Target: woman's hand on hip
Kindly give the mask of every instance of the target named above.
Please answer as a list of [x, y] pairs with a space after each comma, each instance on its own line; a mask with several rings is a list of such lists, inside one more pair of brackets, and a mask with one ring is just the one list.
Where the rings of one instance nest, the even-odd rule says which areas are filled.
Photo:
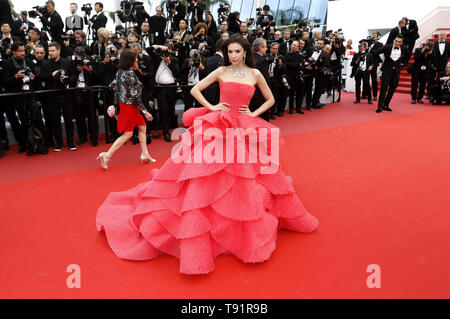
[[231, 106], [227, 103], [224, 102], [220, 103], [216, 105], [215, 105], [208, 108], [212, 111], [228, 111], [229, 113], [230, 109], [226, 106]]

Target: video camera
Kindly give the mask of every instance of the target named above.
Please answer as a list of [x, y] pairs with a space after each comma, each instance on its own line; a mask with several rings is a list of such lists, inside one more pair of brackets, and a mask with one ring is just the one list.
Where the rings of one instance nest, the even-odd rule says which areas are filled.
[[36, 10], [33, 10], [28, 12], [29, 17], [34, 19], [38, 17], [37, 11], [44, 15], [48, 14], [47, 13], [47, 11], [46, 6], [34, 6], [36, 7], [31, 7]]
[[83, 4], [81, 8], [81, 11], [85, 12], [85, 15], [90, 16], [93, 8], [92, 9], [92, 5], [89, 3], [85, 4]]
[[166, 7], [168, 12], [169, 11], [173, 9], [177, 9], [176, 8], [177, 1], [175, 0], [169, 0], [166, 3]]
[[2, 50], [6, 50], [10, 48], [11, 44], [11, 39], [9, 38], [4, 38], [0, 43], [0, 49]]

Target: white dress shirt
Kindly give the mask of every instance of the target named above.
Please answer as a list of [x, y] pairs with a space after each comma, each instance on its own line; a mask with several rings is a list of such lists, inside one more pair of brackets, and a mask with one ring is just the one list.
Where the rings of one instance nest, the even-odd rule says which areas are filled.
[[393, 61], [397, 61], [401, 56], [401, 48], [395, 49], [395, 47], [393, 47], [391, 53], [390, 57]]
[[161, 62], [159, 66], [155, 76], [155, 80], [157, 84], [173, 84], [175, 81], [174, 77], [171, 70], [169, 68], [164, 60], [161, 60]]

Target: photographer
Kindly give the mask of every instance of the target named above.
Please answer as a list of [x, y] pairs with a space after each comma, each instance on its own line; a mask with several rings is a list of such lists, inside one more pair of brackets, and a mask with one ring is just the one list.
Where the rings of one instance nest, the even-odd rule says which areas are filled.
[[[191, 87], [195, 85], [206, 76], [204, 72], [205, 68], [201, 61], [201, 57], [197, 49], [192, 49], [190, 52], [190, 57], [185, 60], [181, 69], [180, 78], [180, 84], [184, 85], [188, 84], [188, 87], [183, 87], [184, 102], [185, 106], [184, 108], [184, 112], [194, 106], [194, 99], [190, 93]], [[196, 102], [196, 107], [198, 106]]]
[[203, 16], [205, 9], [205, 4], [202, 3], [202, 0], [191, 0], [190, 2], [189, 0], [188, 14], [191, 14], [191, 26], [195, 26], [197, 23], [204, 22]]
[[275, 23], [273, 20], [273, 16], [269, 14], [270, 6], [268, 5], [264, 5], [263, 8], [263, 13], [259, 16], [257, 20], [256, 25], [262, 27], [263, 31], [263, 37], [267, 39], [269, 37], [270, 27], [275, 25]]
[[174, 31], [179, 31], [179, 24], [181, 20], [185, 18], [186, 14], [186, 8], [184, 4], [181, 0], [169, 0], [167, 3], [169, 13], [173, 16], [173, 24], [171, 29]]
[[72, 32], [74, 32], [78, 30], [83, 30], [84, 26], [84, 22], [82, 17], [77, 14], [78, 7], [77, 3], [71, 3], [70, 5], [70, 9], [71, 15], [66, 18], [65, 23], [66, 27], [65, 30], [66, 32], [70, 30], [72, 30]]
[[[85, 49], [82, 47], [76, 47], [74, 51], [74, 55], [72, 60], [76, 69], [75, 76], [77, 77], [76, 86], [80, 90], [73, 93], [74, 115], [78, 133], [78, 139], [77, 144], [80, 145], [86, 143], [88, 131], [90, 137], [91, 145], [96, 146], [98, 138], [98, 117], [91, 118], [89, 110], [91, 106], [90, 101], [90, 96], [89, 92], [83, 89], [93, 85], [93, 69], [91, 61], [87, 59]], [[87, 119], [88, 125], [85, 124]]]
[[[103, 61], [94, 64], [94, 75], [96, 83], [105, 86], [114, 87], [115, 83], [114, 81], [118, 70], [118, 64], [119, 60], [118, 55], [120, 48], [118, 49], [113, 46], [107, 46], [105, 49], [105, 56]], [[111, 134], [110, 138], [114, 141], [120, 136], [117, 130], [117, 120], [113, 117], [108, 117], [108, 123], [110, 128]], [[107, 106], [113, 105], [114, 101], [114, 93], [112, 89], [106, 91], [106, 97], [105, 95], [104, 105]], [[122, 51], [126, 49], [123, 47]]]
[[[136, 52], [138, 59], [138, 68], [134, 71], [137, 77], [143, 85], [142, 94], [142, 102], [148, 111], [151, 94], [151, 87], [154, 87], [155, 83], [154, 82], [155, 79], [154, 66], [152, 59], [149, 55], [144, 55], [142, 52], [142, 48], [139, 43], [135, 42], [129, 46]], [[146, 132], [147, 144], [151, 144], [150, 130], [152, 122], [147, 122], [147, 130]], [[138, 133], [136, 128], [133, 135], [133, 144], [138, 144]]]
[[286, 105], [286, 101], [288, 89], [285, 84], [287, 82], [286, 75], [287, 67], [284, 61], [284, 57], [279, 54], [279, 43], [273, 42], [270, 46], [270, 53], [265, 57], [269, 64], [269, 73], [270, 85], [276, 102], [276, 106], [272, 107], [270, 113], [271, 119], [276, 119], [275, 114], [280, 117], [284, 115], [284, 110]]
[[[419, 30], [416, 20], [411, 20], [406, 17], [401, 18], [406, 22], [404, 29], [405, 29], [405, 33], [404, 37], [405, 41], [405, 45], [408, 49], [410, 56], [413, 52], [415, 46], [416, 40], [420, 37], [418, 32]], [[409, 57], [408, 56], [407, 61], [409, 61]]]
[[286, 56], [290, 51], [291, 53], [291, 46], [293, 41], [291, 38], [291, 34], [290, 30], [285, 30], [283, 33], [283, 38], [281, 41], [279, 51], [281, 55]]
[[446, 66], [446, 70], [439, 73], [437, 78], [438, 84], [437, 92], [435, 94], [435, 101], [432, 105], [438, 105], [442, 104], [442, 101], [445, 101], [448, 106], [450, 103], [450, 61]]
[[240, 13], [237, 11], [233, 12], [228, 15], [228, 29], [231, 34], [234, 33], [239, 33], [240, 31], [240, 26], [241, 22], [239, 18], [240, 18]]
[[136, 0], [125, 0], [120, 2], [121, 10], [115, 12], [122, 23], [126, 24], [131, 22], [136, 29], [140, 30], [142, 25], [144, 21], [150, 21], [150, 15], [146, 11], [143, 2]]
[[63, 33], [64, 25], [60, 15], [55, 9], [55, 5], [54, 1], [50, 0], [46, 2], [46, 12], [45, 16], [40, 10], [36, 11], [37, 15], [39, 16], [45, 30], [49, 32], [52, 42], [58, 42], [62, 45], [62, 39], [61, 37]]
[[[265, 57], [267, 50], [267, 42], [265, 39], [259, 38], [252, 43], [253, 59], [255, 63], [255, 68], [259, 70], [264, 77], [267, 83], [269, 83], [269, 76], [268, 71], [269, 67], [267, 61]], [[264, 96], [262, 94], [261, 90], [257, 87], [248, 107], [252, 112], [258, 108], [265, 100]], [[260, 117], [268, 122], [270, 121], [270, 109], [260, 115]]]
[[[77, 81], [77, 77], [74, 71], [74, 67], [71, 61], [62, 59], [60, 55], [61, 51], [61, 45], [57, 42], [53, 42], [49, 44], [49, 60], [44, 62], [41, 69], [41, 76], [45, 81], [46, 89], [51, 90], [62, 90], [67, 87], [75, 85]], [[59, 92], [57, 93], [52, 93], [52, 97], [49, 101], [49, 106], [53, 124], [54, 123], [56, 144], [54, 151], [57, 152], [61, 151], [63, 146], [62, 128], [61, 121], [61, 111], [64, 118], [65, 130], [67, 138], [67, 145], [70, 150], [76, 150], [73, 139], [74, 135], [73, 124], [73, 106], [67, 94], [63, 92]]]
[[248, 27], [248, 23], [246, 22], [241, 22], [239, 30], [239, 34], [243, 37], [248, 40], [249, 36]]
[[[34, 75], [31, 70], [32, 62], [25, 58], [25, 44], [19, 41], [15, 41], [11, 46], [12, 55], [3, 65], [3, 83], [7, 93], [28, 92], [33, 89], [33, 85]], [[30, 115], [31, 109], [31, 95], [9, 97], [4, 110], [12, 127], [14, 136], [19, 145], [19, 154], [28, 150], [27, 155], [33, 155], [31, 145], [27, 137], [31, 119]], [[15, 112], [17, 112], [20, 122], [18, 121]]]
[[105, 48], [110, 44], [109, 41], [109, 31], [104, 28], [100, 28], [97, 33], [97, 36], [98, 40], [97, 40], [91, 45], [89, 53], [95, 61], [95, 62], [99, 62], [105, 58]]
[[[372, 92], [373, 101], [377, 101], [378, 89], [378, 69], [379, 63], [378, 59], [374, 59], [374, 65], [371, 71], [370, 70], [370, 75], [372, 86]], [[369, 43], [368, 52], [373, 55], [379, 50], [383, 47], [383, 44], [379, 42], [381, 35], [379, 32], [374, 32], [369, 40], [368, 45]], [[363, 97], [364, 99], [367, 95], [367, 91], [366, 93], [363, 88]]]
[[15, 37], [11, 34], [11, 28], [9, 24], [4, 22], [1, 26], [1, 30], [2, 34], [0, 41], [0, 43], [1, 59], [4, 60], [8, 59], [11, 55], [11, 50], [10, 48], [13, 43], [19, 41], [19, 39]]
[[96, 12], [96, 14], [92, 16], [92, 18], [88, 21], [88, 25], [92, 27], [93, 31], [93, 39], [94, 41], [98, 40], [98, 31], [102, 28], [106, 28], [107, 20], [108, 20], [106, 16], [103, 11], [103, 4], [100, 2], [96, 2], [94, 8]]
[[361, 83], [361, 79], [363, 82], [363, 86], [368, 95], [368, 104], [372, 104], [372, 98], [369, 81], [370, 73], [375, 66], [375, 61], [374, 57], [371, 53], [367, 52], [367, 42], [361, 42], [358, 47], [359, 47], [359, 52], [354, 55], [351, 62], [352, 70], [351, 77], [355, 76], [356, 99], [354, 102], [355, 104], [360, 103]]
[[213, 16], [211, 13], [212, 12], [207, 11], [205, 17], [206, 15], [206, 20], [205, 22], [207, 26], [208, 31], [208, 35], [210, 36], [214, 39], [217, 33], [217, 26]]
[[345, 56], [345, 47], [343, 44], [344, 39], [342, 35], [339, 30], [334, 34], [334, 37], [331, 41], [331, 52], [328, 61], [327, 71], [327, 75], [326, 89], [328, 96], [331, 96], [331, 92], [332, 88], [340, 90], [342, 78], [342, 62]]
[[[317, 42], [315, 50], [312, 53], [308, 60], [308, 61], [312, 68], [312, 73], [314, 80], [314, 92], [311, 103], [311, 107], [317, 109], [326, 105], [319, 102], [322, 94], [322, 91], [325, 86], [326, 82], [326, 77], [324, 73], [324, 67], [326, 60], [326, 56], [323, 51], [325, 44], [325, 39], [321, 39]], [[312, 88], [306, 87], [306, 93], [308, 98], [308, 93], [311, 94]]]
[[48, 47], [47, 43], [43, 41], [41, 41], [41, 32], [36, 28], [31, 28], [28, 33], [28, 40], [26, 44], [27, 57], [30, 58], [33, 56], [35, 48], [39, 45], [43, 46], [45, 50], [46, 56], [47, 58], [47, 53]]
[[149, 24], [150, 22], [150, 34], [153, 35], [155, 40], [154, 43], [158, 45], [161, 45], [165, 43], [166, 39], [165, 35], [165, 31], [167, 20], [166, 18], [162, 16], [163, 12], [163, 8], [161, 6], [157, 6], [159, 7], [156, 7], [156, 15], [150, 17]]
[[35, 26], [34, 23], [28, 20], [28, 12], [26, 11], [21, 11], [20, 18], [14, 21], [11, 33], [23, 42], [26, 43], [27, 39], [28, 31]]
[[152, 39], [149, 33], [150, 27], [150, 26], [149, 22], [145, 21], [144, 21], [141, 26], [141, 33], [139, 42], [141, 43], [141, 46], [143, 49], [144, 50], [151, 46], [153, 44]]
[[[194, 31], [195, 48], [200, 51], [206, 50], [205, 51], [200, 53], [204, 56], [202, 57], [207, 57], [211, 56], [214, 52], [214, 41], [211, 37], [207, 35], [207, 27], [205, 23], [201, 22], [195, 26]], [[202, 45], [203, 49], [201, 47]]]
[[173, 48], [173, 55], [178, 59], [180, 64], [179, 67], [181, 70], [182, 65], [187, 57], [189, 57], [189, 53], [191, 49], [189, 43], [181, 40], [181, 36], [178, 31], [177, 32], [176, 31], [172, 40]]
[[218, 20], [219, 24], [222, 24], [223, 21], [227, 21], [228, 19], [228, 17], [231, 11], [231, 9], [230, 5], [225, 3], [225, 4], [220, 3], [219, 5], [218, 14]]
[[155, 81], [158, 88], [156, 89], [158, 104], [158, 110], [160, 117], [161, 124], [165, 141], [170, 142], [171, 138], [169, 131], [172, 122], [175, 117], [176, 92], [177, 88], [175, 87], [176, 83], [175, 79], [179, 77], [180, 70], [179, 69], [179, 63], [176, 57], [172, 57], [172, 45], [171, 41], [167, 41], [164, 46], [155, 45], [147, 51], [154, 62], [154, 65], [156, 70]]
[[295, 97], [295, 101], [296, 109], [297, 113], [303, 114], [304, 113], [301, 109], [302, 104], [305, 93], [305, 83], [302, 82], [300, 77], [302, 69], [301, 70], [302, 63], [304, 59], [300, 53], [300, 49], [304, 49], [304, 42], [293, 41], [291, 47], [291, 52], [288, 53], [285, 59], [286, 63], [286, 79], [288, 83], [288, 87], [284, 82], [283, 85], [288, 89], [289, 101], [289, 113], [293, 115], [294, 103], [294, 95]]
[[[434, 43], [427, 43], [427, 45], [421, 48], [417, 48], [414, 53], [414, 63], [407, 68], [408, 73], [412, 74], [411, 85], [411, 93], [412, 99], [411, 104], [417, 104], [415, 103], [423, 104], [422, 99], [424, 95], [426, 85], [430, 78], [433, 78], [436, 72], [436, 68], [432, 64], [433, 53]], [[417, 91], [419, 85], [419, 93]]]

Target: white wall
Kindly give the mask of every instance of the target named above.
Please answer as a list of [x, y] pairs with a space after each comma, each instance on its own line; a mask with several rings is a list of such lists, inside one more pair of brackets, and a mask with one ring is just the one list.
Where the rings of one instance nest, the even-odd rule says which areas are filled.
[[[336, 30], [342, 28], [346, 39], [352, 39], [354, 43], [368, 36], [367, 30], [372, 29], [390, 29], [396, 26], [401, 18], [405, 16], [418, 21], [437, 7], [442, 6], [449, 6], [450, 0], [374, 0], [339, 0], [329, 2], [328, 13], [328, 29]], [[447, 26], [441, 27], [450, 27], [450, 17], [449, 15]]]

